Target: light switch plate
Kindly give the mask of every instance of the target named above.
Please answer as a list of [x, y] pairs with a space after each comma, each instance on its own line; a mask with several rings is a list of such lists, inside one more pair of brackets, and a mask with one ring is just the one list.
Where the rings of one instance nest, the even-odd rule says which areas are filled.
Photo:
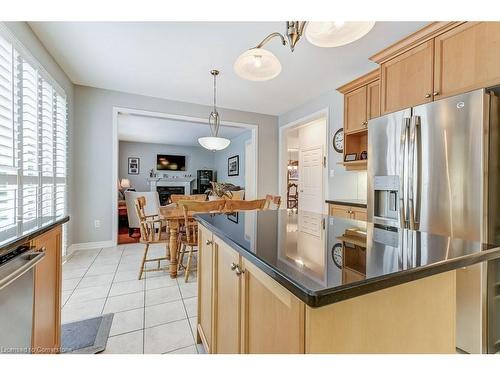
[[330, 169], [330, 177], [334, 177], [335, 175], [335, 170], [334, 169]]

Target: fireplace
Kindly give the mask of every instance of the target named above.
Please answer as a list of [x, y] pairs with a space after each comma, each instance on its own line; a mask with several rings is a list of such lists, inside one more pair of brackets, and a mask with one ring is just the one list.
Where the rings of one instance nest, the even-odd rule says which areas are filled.
[[171, 194], [181, 194], [181, 195], [185, 194], [185, 187], [183, 186], [158, 186], [156, 187], [159, 197], [160, 205], [164, 206], [165, 205], [169, 204]]

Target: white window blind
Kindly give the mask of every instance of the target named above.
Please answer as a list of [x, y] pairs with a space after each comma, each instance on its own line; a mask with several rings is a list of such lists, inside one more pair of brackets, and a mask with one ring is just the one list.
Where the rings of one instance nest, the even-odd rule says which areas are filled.
[[67, 211], [66, 189], [67, 165], [67, 104], [64, 94], [54, 87], [36, 67], [11, 43], [0, 35], [0, 241], [51, 220], [56, 216], [63, 216]]

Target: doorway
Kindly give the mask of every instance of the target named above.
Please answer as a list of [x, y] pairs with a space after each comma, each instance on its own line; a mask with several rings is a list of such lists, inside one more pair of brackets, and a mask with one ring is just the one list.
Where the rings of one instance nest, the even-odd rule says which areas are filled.
[[326, 172], [327, 168], [327, 156], [326, 152], [327, 136], [327, 127], [328, 119], [326, 110], [320, 112], [281, 127], [279, 136], [280, 146], [279, 171], [280, 191], [282, 196], [286, 197], [286, 208], [293, 210], [299, 210], [320, 213], [326, 213], [325, 193], [328, 187]]

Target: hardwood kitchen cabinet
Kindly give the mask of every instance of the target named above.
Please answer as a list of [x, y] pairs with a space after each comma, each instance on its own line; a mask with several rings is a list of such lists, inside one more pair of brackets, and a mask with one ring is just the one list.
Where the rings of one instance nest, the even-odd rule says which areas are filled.
[[359, 130], [365, 128], [367, 121], [367, 86], [363, 86], [348, 93], [344, 97], [344, 114], [345, 118], [344, 123], [344, 132], [347, 133]]
[[369, 120], [380, 116], [380, 80], [377, 80], [367, 85], [367, 120]]
[[333, 204], [329, 203], [329, 215], [341, 218], [359, 220], [367, 221], [367, 213], [366, 208], [351, 206], [347, 205]]
[[390, 113], [402, 109], [432, 101], [433, 86], [434, 40], [429, 40], [412, 49], [393, 58], [381, 64], [381, 110], [382, 114]]
[[240, 275], [238, 275], [240, 264], [240, 257], [238, 253], [220, 239], [215, 236], [213, 238], [214, 262], [214, 334], [214, 352], [220, 354], [240, 354]]
[[244, 270], [242, 288], [241, 348], [243, 353], [255, 354], [262, 353], [304, 353], [304, 326], [305, 304], [286, 289], [244, 258], [242, 258], [242, 269]]
[[198, 294], [199, 298], [198, 307], [198, 317], [197, 332], [198, 342], [202, 342], [207, 353], [212, 353], [212, 341], [213, 321], [212, 317], [213, 311], [212, 298], [213, 276], [213, 238], [212, 233], [199, 225], [198, 238], [199, 243], [198, 262]]
[[60, 349], [60, 322], [61, 300], [61, 265], [62, 233], [61, 225], [33, 239], [32, 245], [38, 249], [43, 249], [45, 256], [40, 263], [35, 266], [34, 273], [34, 300], [33, 323], [32, 348], [34, 353], [58, 353]]
[[500, 83], [500, 22], [467, 22], [440, 35], [435, 38], [434, 47], [435, 68], [434, 77], [434, 99], [450, 96], [480, 88], [486, 87]]

